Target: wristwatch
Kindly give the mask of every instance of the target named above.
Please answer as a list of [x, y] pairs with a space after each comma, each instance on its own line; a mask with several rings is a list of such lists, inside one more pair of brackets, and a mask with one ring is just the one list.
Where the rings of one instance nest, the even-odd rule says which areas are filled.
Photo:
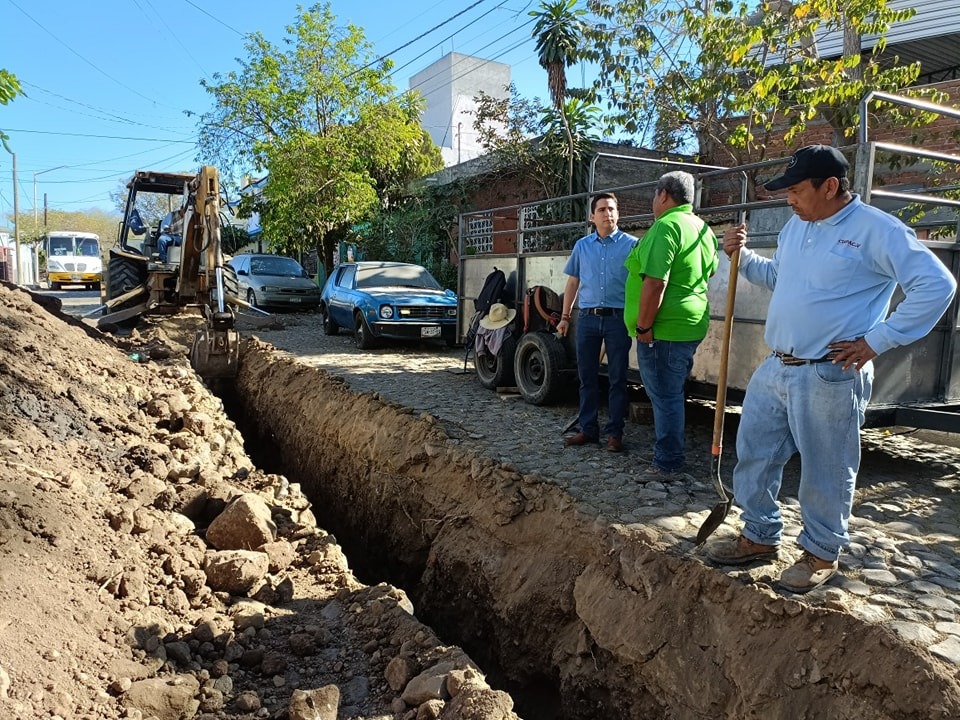
[[645, 334], [651, 331], [652, 330], [652, 326], [647, 328], [642, 328], [644, 327], [637, 326], [636, 329], [637, 336]]

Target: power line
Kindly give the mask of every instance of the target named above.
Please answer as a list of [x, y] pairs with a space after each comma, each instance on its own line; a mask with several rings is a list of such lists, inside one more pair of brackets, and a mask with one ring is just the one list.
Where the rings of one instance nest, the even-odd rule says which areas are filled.
[[[370, 62], [362, 67], [349, 73], [343, 78], [344, 80], [388, 58], [392, 55], [409, 46], [460, 16], [488, 0], [476, 0], [475, 2], [437, 25], [408, 42]], [[504, 4], [506, 0], [500, 4]]]
[[133, 141], [156, 142], [163, 142], [185, 144], [194, 144], [196, 140], [177, 140], [165, 138], [153, 138], [131, 137], [65, 132], [58, 132], [27, 129], [5, 128], [5, 132], [15, 132], [62, 136], [69, 137], [77, 137]]
[[125, 89], [138, 96], [153, 103], [157, 102], [156, 98], [151, 98], [144, 95], [135, 89], [130, 87], [107, 73], [78, 52], [69, 45], [54, 34], [24, 10], [13, 0], [7, 0], [18, 10], [42, 30], [53, 38], [68, 50], [105, 77], [119, 85]]

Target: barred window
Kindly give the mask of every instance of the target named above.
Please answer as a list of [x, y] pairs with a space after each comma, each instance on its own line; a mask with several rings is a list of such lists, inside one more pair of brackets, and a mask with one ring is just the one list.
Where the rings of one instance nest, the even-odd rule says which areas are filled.
[[488, 217], [469, 218], [467, 229], [467, 247], [473, 249], [476, 254], [489, 253], [493, 252], [493, 223], [492, 218]]
[[546, 236], [542, 233], [535, 232], [540, 218], [538, 206], [524, 206], [520, 208], [520, 218], [523, 231], [521, 235], [521, 252], [533, 252], [547, 249], [549, 244]]

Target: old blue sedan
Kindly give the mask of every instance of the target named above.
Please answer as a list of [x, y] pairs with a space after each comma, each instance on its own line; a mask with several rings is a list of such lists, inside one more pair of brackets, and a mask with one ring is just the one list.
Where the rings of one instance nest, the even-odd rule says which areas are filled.
[[366, 261], [342, 263], [334, 269], [323, 288], [319, 309], [323, 316], [324, 331], [328, 335], [337, 334], [341, 328], [352, 329], [358, 347], [362, 349], [373, 347], [378, 339], [403, 339], [444, 340], [450, 347], [456, 343], [458, 302], [456, 293], [444, 289], [424, 267], [408, 263]]

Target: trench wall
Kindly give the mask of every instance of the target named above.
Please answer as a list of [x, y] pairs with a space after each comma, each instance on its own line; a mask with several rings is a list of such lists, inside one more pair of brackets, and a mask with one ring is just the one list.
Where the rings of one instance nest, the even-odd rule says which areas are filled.
[[698, 558], [676, 555], [655, 547], [643, 525], [620, 526], [579, 511], [570, 497], [550, 483], [455, 446], [435, 421], [371, 394], [351, 392], [343, 381], [279, 355], [268, 345], [254, 339], [244, 341], [236, 392], [247, 415], [255, 419], [260, 441], [274, 444], [284, 473], [302, 488], [345, 546], [362, 546], [368, 559], [402, 574], [420, 616], [479, 661], [494, 660], [517, 686], [548, 684], [559, 695], [562, 718], [781, 719], [828, 717], [834, 720], [960, 718], [960, 681], [940, 662], [882, 629], [841, 612], [812, 607], [780, 596], [762, 585], [746, 585], [704, 565]]

